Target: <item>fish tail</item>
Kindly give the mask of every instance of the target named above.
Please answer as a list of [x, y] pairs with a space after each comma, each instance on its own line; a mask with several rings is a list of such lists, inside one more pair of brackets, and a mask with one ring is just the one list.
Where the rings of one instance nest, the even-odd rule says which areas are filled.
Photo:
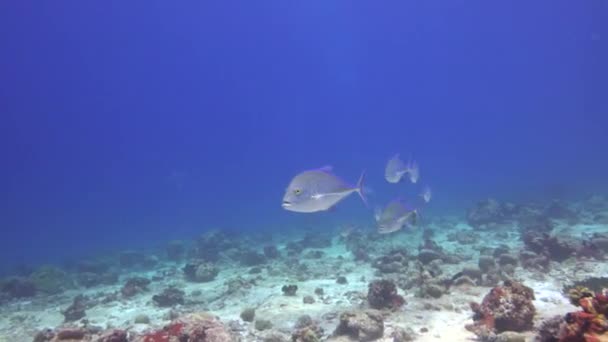
[[367, 208], [368, 206], [369, 208], [367, 199], [364, 193], [364, 189], [365, 175], [366, 174], [365, 169], [361, 174], [356, 186], [357, 186], [356, 190], [359, 195]]

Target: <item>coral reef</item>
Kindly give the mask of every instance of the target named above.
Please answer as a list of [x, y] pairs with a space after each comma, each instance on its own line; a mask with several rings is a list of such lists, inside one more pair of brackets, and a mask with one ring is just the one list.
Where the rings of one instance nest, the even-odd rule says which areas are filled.
[[401, 307], [405, 302], [402, 296], [398, 295], [396, 285], [392, 280], [384, 279], [371, 282], [368, 286], [368, 290], [367, 299], [369, 306], [375, 309], [386, 309], [395, 310]]
[[292, 342], [314, 342], [319, 341], [323, 337], [324, 331], [317, 321], [313, 320], [309, 315], [303, 315], [298, 318], [292, 333]]
[[475, 323], [465, 327], [479, 336], [485, 336], [492, 333], [500, 333], [506, 331], [514, 331], [519, 332], [529, 330], [533, 327], [533, 319], [536, 311], [533, 303], [534, 297], [534, 293], [532, 289], [523, 285], [523, 284], [511, 281], [505, 281], [503, 286], [494, 287], [483, 299], [481, 304], [475, 303], [471, 303], [471, 308], [474, 313], [473, 319]]
[[247, 322], [251, 322], [254, 320], [255, 316], [255, 312], [256, 312], [255, 308], [246, 308], [241, 312], [240, 316], [243, 321]]

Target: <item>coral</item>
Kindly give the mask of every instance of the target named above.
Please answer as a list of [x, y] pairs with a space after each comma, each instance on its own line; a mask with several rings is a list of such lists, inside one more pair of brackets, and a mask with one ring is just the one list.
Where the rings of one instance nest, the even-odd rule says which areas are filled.
[[64, 321], [67, 322], [77, 321], [86, 316], [85, 310], [87, 307], [87, 301], [88, 299], [82, 294], [75, 297], [72, 304], [61, 313], [64, 315]]
[[535, 309], [533, 302], [534, 298], [533, 290], [519, 283], [510, 281], [505, 281], [503, 286], [494, 287], [484, 298], [481, 304], [471, 303], [471, 307], [474, 313], [473, 319], [475, 324], [465, 326], [467, 329], [481, 336], [489, 332], [500, 333], [506, 331], [514, 331], [519, 332], [528, 330], [532, 328]]
[[246, 308], [244, 309], [243, 309], [240, 315], [241, 319], [246, 322], [251, 322], [254, 320], [255, 316], [255, 312], [256, 312], [255, 308]]
[[171, 341], [190, 342], [231, 342], [237, 340], [231, 334], [225, 326], [214, 317], [205, 313], [194, 313], [177, 318], [164, 328], [160, 330], [151, 332], [135, 337], [134, 342], [167, 342]]
[[593, 294], [587, 293], [581, 297], [578, 304], [582, 309], [582, 311], [567, 313], [564, 319], [566, 322], [561, 325], [559, 335], [559, 341], [567, 342], [574, 341], [599, 342], [608, 341], [608, 289]]
[[480, 255], [478, 262], [478, 265], [480, 269], [483, 273], [487, 273], [487, 272], [496, 268], [496, 264], [495, 261], [493, 257], [488, 255]]
[[405, 302], [402, 296], [398, 295], [396, 286], [394, 282], [386, 279], [372, 281], [368, 286], [367, 300], [370, 306], [375, 309], [388, 309], [395, 310], [401, 307]]
[[184, 291], [178, 289], [174, 287], [169, 287], [164, 289], [162, 293], [153, 296], [152, 299], [157, 306], [162, 307], [172, 307], [179, 304], [184, 305], [184, 295], [185, 295]]
[[27, 278], [17, 277], [14, 277], [3, 280], [0, 284], [0, 292], [6, 294], [10, 298], [21, 298], [32, 297], [36, 295], [37, 290], [33, 282]]
[[293, 285], [283, 285], [281, 289], [284, 295], [287, 296], [295, 296], [299, 286], [291, 284]]
[[219, 273], [219, 269], [212, 264], [208, 262], [200, 261], [194, 261], [187, 264], [182, 269], [184, 273], [187, 280], [194, 282], [208, 282], [214, 280]]
[[140, 277], [132, 277], [134, 278], [129, 278], [125, 284], [121, 289], [121, 293], [125, 298], [129, 298], [143, 292], [148, 291], [148, 285], [150, 284], [150, 280], [146, 278]]
[[372, 341], [381, 338], [384, 333], [384, 325], [382, 316], [380, 312], [372, 310], [365, 311], [350, 311], [344, 312], [339, 316], [340, 321], [334, 332], [334, 336], [341, 336], [345, 335], [354, 340], [362, 342]]
[[[583, 280], [574, 282], [572, 284], [568, 284], [563, 287], [563, 292], [568, 295], [569, 295], [570, 290], [576, 288], [585, 290], [584, 292], [593, 294], [595, 292], [601, 292], [603, 289], [608, 288], [608, 277], [590, 277]], [[578, 300], [573, 302], [573, 305], [578, 305]]]

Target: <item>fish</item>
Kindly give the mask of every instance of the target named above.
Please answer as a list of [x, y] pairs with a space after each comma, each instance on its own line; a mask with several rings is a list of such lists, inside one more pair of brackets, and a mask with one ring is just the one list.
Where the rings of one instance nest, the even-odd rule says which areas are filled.
[[420, 195], [424, 201], [425, 203], [429, 203], [432, 197], [432, 192], [430, 187], [429, 186], [425, 186], [422, 191]]
[[356, 185], [352, 185], [346, 182], [334, 174], [331, 166], [325, 166], [320, 168], [301, 172], [292, 179], [285, 192], [282, 203], [282, 207], [289, 211], [305, 213], [311, 213], [329, 210], [339, 202], [353, 193], [357, 192], [367, 207], [367, 201], [363, 191], [365, 176], [365, 171], [363, 171]]
[[409, 174], [409, 178], [412, 183], [416, 183], [419, 178], [419, 169], [418, 165], [414, 160], [406, 164], [400, 159], [400, 155], [396, 154], [388, 161], [385, 170], [385, 179], [390, 183], [397, 183], [401, 181], [405, 174]]
[[412, 224], [416, 224], [417, 220], [418, 212], [416, 209], [409, 209], [399, 198], [390, 202], [382, 209], [376, 209], [376, 215], [377, 231], [381, 234], [387, 234], [401, 230], [410, 220]]

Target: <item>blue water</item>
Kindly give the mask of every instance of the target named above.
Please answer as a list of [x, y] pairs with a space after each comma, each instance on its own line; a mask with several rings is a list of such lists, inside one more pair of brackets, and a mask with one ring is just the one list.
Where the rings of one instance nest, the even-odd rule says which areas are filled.
[[[0, 3], [0, 152], [3, 160], [0, 170], [0, 265], [9, 268], [16, 263], [58, 261], [111, 250], [153, 246], [169, 239], [192, 236], [217, 226], [245, 231], [319, 228], [352, 221], [372, 225], [372, 212], [354, 195], [338, 205], [333, 213], [301, 214], [284, 211], [279, 204], [288, 181], [299, 171], [331, 164], [342, 178], [354, 183], [363, 169], [367, 170], [373, 206], [399, 196], [414, 199], [424, 184], [430, 184], [436, 196], [426, 210], [429, 215], [451, 213], [461, 215], [471, 203], [490, 196], [503, 199], [540, 198], [548, 196], [584, 196], [608, 191], [608, 50], [607, 11], [605, 2], [540, 1], [531, 3], [484, 1], [392, 1], [380, 3], [364, 1], [123, 2], [55, 1], [39, 2], [7, 1]], [[396, 152], [420, 162], [421, 184], [390, 185], [383, 180], [384, 162]]]

